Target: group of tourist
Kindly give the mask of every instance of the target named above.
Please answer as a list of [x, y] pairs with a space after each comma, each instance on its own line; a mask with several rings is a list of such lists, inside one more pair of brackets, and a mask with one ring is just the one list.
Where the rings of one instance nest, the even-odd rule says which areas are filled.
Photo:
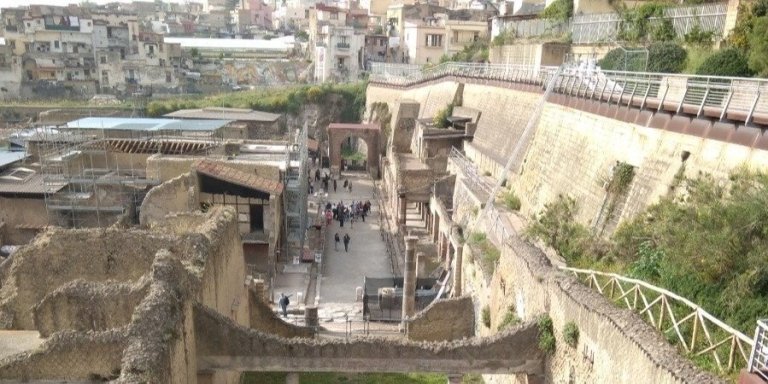
[[325, 213], [326, 223], [329, 227], [332, 220], [338, 220], [340, 227], [344, 227], [345, 221], [349, 221], [351, 227], [353, 227], [354, 222], [361, 219], [363, 223], [370, 210], [371, 205], [370, 201], [354, 201], [349, 205], [345, 205], [343, 201], [340, 201], [335, 204], [328, 202], [325, 207]]

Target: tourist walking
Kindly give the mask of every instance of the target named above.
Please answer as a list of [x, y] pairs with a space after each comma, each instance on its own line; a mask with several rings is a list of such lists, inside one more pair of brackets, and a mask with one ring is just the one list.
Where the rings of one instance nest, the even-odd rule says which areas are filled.
[[282, 313], [283, 317], [287, 317], [287, 306], [288, 306], [290, 302], [289, 300], [289, 296], [287, 296], [283, 293], [282, 292], [279, 300], [278, 303], [282, 311]]
[[334, 177], [333, 182], [333, 186], [334, 194], [337, 190], [337, 181]]
[[339, 232], [337, 232], [334, 237], [335, 242], [334, 245], [335, 251], [338, 251], [338, 246], [340, 242], [340, 237], [338, 233]]
[[348, 251], [349, 244], [351, 239], [348, 233], [346, 233], [343, 239], [344, 244], [345, 252], [349, 252]]
[[352, 193], [352, 185], [351, 180], [348, 185], [348, 189], [349, 193]]

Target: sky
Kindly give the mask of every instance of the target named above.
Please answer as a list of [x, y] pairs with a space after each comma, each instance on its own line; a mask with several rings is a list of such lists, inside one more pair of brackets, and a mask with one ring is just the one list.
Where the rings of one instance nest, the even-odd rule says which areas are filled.
[[[10, 7], [14, 7], [26, 5], [36, 4], [45, 5], [54, 5], [65, 6], [73, 3], [75, 4], [79, 4], [81, 0], [0, 0], [0, 8]], [[112, 2], [109, 0], [97, 0], [93, 1], [100, 4], [103, 3]], [[185, 1], [179, 0], [173, 0], [172, 2], [180, 3]], [[123, 2], [131, 2], [128, 0], [117, 0]], [[168, 2], [168, 0], [163, 1]]]

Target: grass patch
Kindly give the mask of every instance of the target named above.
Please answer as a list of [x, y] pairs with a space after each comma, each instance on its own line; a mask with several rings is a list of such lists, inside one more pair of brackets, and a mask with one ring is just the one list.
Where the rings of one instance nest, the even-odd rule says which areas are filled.
[[689, 46], [687, 49], [688, 53], [685, 66], [682, 73], [691, 74], [695, 74], [696, 71], [707, 58], [712, 55], [713, 52], [711, 48], [707, 47]]
[[510, 190], [502, 195], [502, 200], [504, 204], [507, 208], [513, 211], [519, 211], [521, 208], [521, 200], [514, 192]]
[[538, 318], [537, 322], [539, 341], [538, 346], [540, 350], [546, 354], [552, 354], [555, 350], [556, 342], [553, 330], [553, 324], [551, 318], [546, 314]]
[[519, 317], [517, 316], [516, 311], [514, 305], [509, 305], [503, 319], [499, 324], [497, 330], [501, 331], [505, 329], [510, 326], [518, 325], [521, 321]]
[[482, 308], [481, 315], [481, 319], [483, 324], [486, 328], [490, 328], [491, 324], [490, 311], [490, 309], [488, 305], [487, 305]]
[[474, 232], [470, 235], [469, 244], [474, 248], [473, 253], [479, 251], [480, 255], [475, 259], [478, 259], [483, 270], [488, 276], [492, 275], [500, 258], [500, 250], [488, 239], [484, 233]]
[[579, 330], [577, 326], [574, 322], [569, 322], [564, 325], [563, 331], [563, 339], [565, 343], [574, 348], [577, 346], [579, 337]]
[[[341, 383], [352, 384], [444, 384], [447, 379], [445, 375], [439, 374], [412, 373], [402, 374], [366, 373], [358, 374], [352, 373], [300, 373], [300, 384], [337, 384]], [[286, 373], [280, 372], [245, 372], [241, 377], [240, 384], [284, 384], [286, 379]]]
[[342, 147], [341, 151], [341, 155], [344, 160], [350, 161], [361, 162], [365, 160], [366, 160], [366, 155], [353, 149], [345, 147]]

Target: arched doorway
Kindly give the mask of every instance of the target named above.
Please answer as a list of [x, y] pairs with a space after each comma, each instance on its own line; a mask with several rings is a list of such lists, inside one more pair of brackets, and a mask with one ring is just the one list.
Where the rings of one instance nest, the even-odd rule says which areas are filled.
[[328, 129], [329, 143], [329, 152], [331, 171], [335, 174], [339, 174], [342, 169], [342, 160], [346, 160], [351, 165], [353, 159], [359, 167], [363, 168], [374, 178], [378, 178], [379, 168], [379, 150], [380, 128], [377, 124], [347, 124], [335, 123], [329, 125]]

